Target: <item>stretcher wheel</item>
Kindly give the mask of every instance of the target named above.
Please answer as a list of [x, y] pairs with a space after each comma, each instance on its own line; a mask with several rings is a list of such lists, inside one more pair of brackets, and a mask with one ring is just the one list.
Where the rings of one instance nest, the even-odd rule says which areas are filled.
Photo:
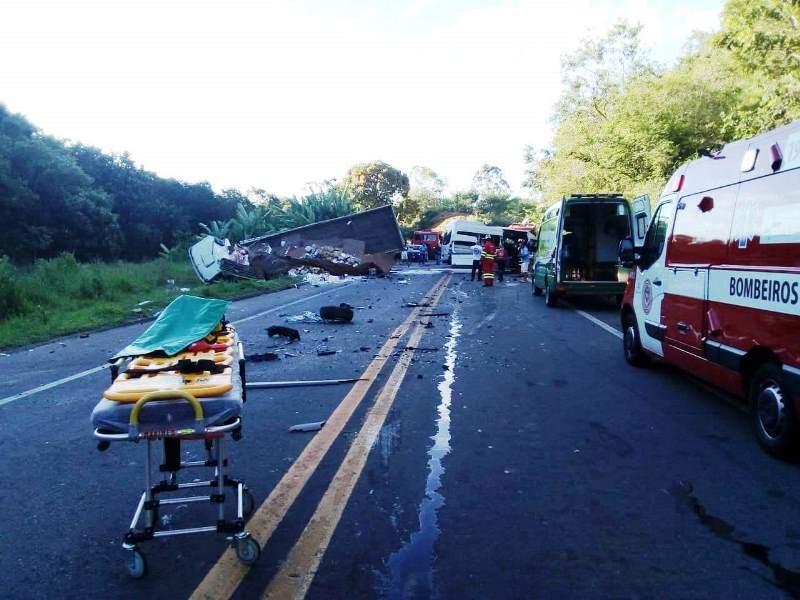
[[255, 506], [255, 501], [254, 497], [252, 493], [248, 488], [244, 488], [243, 493], [243, 516], [248, 517], [254, 512]]
[[235, 550], [239, 560], [248, 565], [254, 564], [260, 556], [261, 550], [260, 545], [253, 538], [249, 536], [240, 539], [236, 541], [236, 546]]
[[135, 549], [131, 551], [131, 555], [127, 563], [127, 569], [130, 576], [135, 579], [140, 579], [146, 576], [147, 572], [147, 564], [143, 555], [137, 550]]

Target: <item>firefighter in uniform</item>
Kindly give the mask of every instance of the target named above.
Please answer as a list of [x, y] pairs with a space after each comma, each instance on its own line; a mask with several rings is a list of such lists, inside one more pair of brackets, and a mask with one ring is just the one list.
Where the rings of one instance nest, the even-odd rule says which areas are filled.
[[494, 266], [496, 253], [496, 249], [491, 237], [487, 237], [482, 248], [481, 261], [483, 276], [483, 283], [484, 287], [488, 287], [493, 286], [495, 274], [494, 271]]

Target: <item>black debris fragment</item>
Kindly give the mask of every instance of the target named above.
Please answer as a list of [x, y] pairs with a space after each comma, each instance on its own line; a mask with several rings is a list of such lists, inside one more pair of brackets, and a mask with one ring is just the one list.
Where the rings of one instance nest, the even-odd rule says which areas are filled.
[[318, 356], [322, 356], [335, 355], [338, 351], [327, 348], [320, 348], [316, 351]]
[[300, 341], [300, 334], [298, 330], [293, 328], [282, 326], [270, 326], [267, 330], [268, 337], [279, 336], [285, 337], [291, 341]]
[[353, 307], [345, 303], [343, 303], [338, 306], [325, 306], [321, 307], [319, 312], [320, 316], [323, 320], [338, 323], [348, 323], [352, 322], [354, 314]]
[[248, 361], [255, 362], [262, 362], [279, 360], [278, 354], [271, 352], [265, 352], [263, 353], [251, 354], [246, 357]]

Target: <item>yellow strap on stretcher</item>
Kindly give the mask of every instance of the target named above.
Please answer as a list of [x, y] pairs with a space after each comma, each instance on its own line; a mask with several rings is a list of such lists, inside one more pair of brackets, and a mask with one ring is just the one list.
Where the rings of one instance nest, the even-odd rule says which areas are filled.
[[102, 394], [109, 400], [126, 403], [136, 402], [144, 396], [154, 392], [165, 391], [170, 393], [183, 392], [190, 393], [194, 398], [220, 396], [233, 389], [232, 370], [229, 366], [222, 373], [212, 374], [207, 372], [195, 374], [183, 374], [172, 372], [162, 372], [134, 377], [129, 377], [124, 373], [120, 374], [110, 387]]

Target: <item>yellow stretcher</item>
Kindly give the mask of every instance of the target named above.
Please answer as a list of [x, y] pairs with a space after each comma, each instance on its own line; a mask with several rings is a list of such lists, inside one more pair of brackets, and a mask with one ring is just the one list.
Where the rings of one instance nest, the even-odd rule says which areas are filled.
[[[164, 352], [143, 355], [130, 359], [121, 358], [112, 363], [112, 381], [91, 415], [99, 450], [105, 450], [116, 441], [144, 442], [147, 453], [145, 464], [145, 486], [121, 547], [130, 553], [126, 568], [132, 577], [141, 578], [147, 574], [147, 564], [139, 547], [142, 543], [159, 537], [209, 532], [223, 533], [233, 546], [239, 559], [246, 564], [253, 564], [260, 557], [261, 547], [245, 528], [245, 521], [254, 508], [254, 497], [244, 482], [230, 477], [223, 443], [226, 435], [237, 441], [241, 436], [241, 411], [245, 398], [245, 361], [243, 348], [233, 327], [226, 323], [224, 320], [208, 335], [171, 356], [164, 356]], [[158, 513], [163, 507], [202, 501], [217, 505], [217, 519], [213, 524], [179, 529], [163, 528]], [[203, 441], [207, 455], [204, 460], [186, 461], [180, 443], [194, 440]], [[163, 461], [158, 470], [165, 477], [159, 482], [153, 483], [152, 442], [163, 439]], [[190, 468], [212, 470], [208, 479], [178, 482], [179, 472]], [[174, 497], [174, 493], [210, 487], [204, 496]], [[226, 493], [233, 498], [234, 518], [226, 518]]]

